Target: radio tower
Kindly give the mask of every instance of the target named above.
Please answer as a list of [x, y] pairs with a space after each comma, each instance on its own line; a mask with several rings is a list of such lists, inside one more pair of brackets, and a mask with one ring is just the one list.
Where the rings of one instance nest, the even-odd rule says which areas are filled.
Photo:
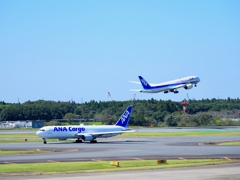
[[112, 100], [112, 98], [110, 92], [108, 92], [108, 96], [110, 100], [111, 102]]
[[132, 100], [133, 101], [135, 101], [135, 98], [136, 94], [134, 94]]

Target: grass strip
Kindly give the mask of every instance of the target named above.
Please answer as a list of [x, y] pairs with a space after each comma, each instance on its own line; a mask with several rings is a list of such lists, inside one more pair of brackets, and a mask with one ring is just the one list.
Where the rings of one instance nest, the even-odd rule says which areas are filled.
[[222, 142], [224, 143], [220, 143], [217, 145], [230, 146], [240, 146], [240, 142]]
[[133, 137], [140, 136], [140, 137], [161, 136], [159, 137], [164, 136], [162, 137], [167, 136], [238, 136], [240, 135], [240, 131], [235, 131], [237, 132], [143, 132], [125, 133], [120, 136]]
[[[120, 136], [132, 137], [141, 136], [145, 137], [156, 136], [236, 136], [240, 135], [240, 131], [237, 131], [233, 132], [143, 132], [125, 133]], [[40, 138], [35, 134], [0, 134], [0, 138]]]
[[0, 138], [39, 138], [35, 133], [31, 134], [32, 133], [26, 134], [28, 133], [24, 134], [0, 134]]
[[121, 171], [137, 170], [156, 169], [167, 168], [188, 167], [210, 165], [224, 164], [227, 163], [240, 162], [239, 160], [212, 159], [193, 159], [191, 160], [167, 160], [167, 164], [157, 164], [155, 160], [137, 160], [119, 161], [120, 165], [119, 167], [113, 166], [110, 165], [110, 161], [86, 162], [66, 162], [44, 163], [39, 163], [17, 164], [0, 164], [0, 176], [17, 175], [23, 175], [50, 174], [54, 174], [88, 172], [98, 172]]
[[3, 155], [11, 155], [26, 154], [37, 154], [49, 152], [59, 152], [61, 151], [53, 150], [43, 150], [38, 149], [34, 150], [0, 150], [0, 156]]
[[[43, 140], [39, 138], [35, 139], [27, 139], [27, 141], [26, 141], [23, 139], [0, 139], [0, 144], [3, 143], [21, 143], [36, 142], [43, 142]], [[75, 141], [74, 139], [70, 140], [59, 141], [58, 139], [47, 139], [47, 142], [75, 142]]]

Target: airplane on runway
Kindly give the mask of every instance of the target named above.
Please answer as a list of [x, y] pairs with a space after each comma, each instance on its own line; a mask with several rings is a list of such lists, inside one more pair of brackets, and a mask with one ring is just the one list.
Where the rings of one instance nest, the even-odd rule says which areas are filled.
[[46, 126], [39, 129], [36, 133], [37, 135], [43, 139], [43, 143], [45, 144], [47, 143], [46, 139], [54, 139], [65, 140], [69, 138], [77, 138], [76, 143], [80, 143], [83, 141], [90, 141], [90, 143], [97, 143], [96, 138], [106, 138], [118, 135], [127, 132], [135, 132], [135, 131], [128, 128], [128, 122], [129, 122], [132, 111], [133, 106], [128, 106], [128, 107], [121, 116], [118, 120], [115, 125], [90, 126]]
[[137, 84], [142, 84], [143, 89], [133, 90], [130, 91], [136, 91], [144, 93], [154, 93], [163, 92], [165, 93], [172, 92], [176, 94], [180, 91], [176, 90], [179, 88], [184, 88], [187, 90], [192, 89], [195, 84], [195, 88], [196, 87], [198, 82], [200, 82], [200, 81], [199, 77], [195, 76], [191, 76], [169, 81], [157, 84], [151, 84], [146, 81], [142, 76], [138, 76], [140, 81], [141, 82], [131, 81], [129, 82]]

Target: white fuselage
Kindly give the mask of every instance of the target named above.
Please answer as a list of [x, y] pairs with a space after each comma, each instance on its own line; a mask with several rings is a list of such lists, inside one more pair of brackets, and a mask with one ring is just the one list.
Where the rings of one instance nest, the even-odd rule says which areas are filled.
[[181, 78], [174, 80], [169, 81], [157, 84], [150, 84], [151, 87], [147, 89], [143, 89], [139, 92], [150, 93], [155, 93], [167, 91], [174, 89], [177, 89], [183, 87], [188, 84], [192, 84], [196, 85], [200, 80], [198, 77], [194, 76], [188, 76], [190, 77]]
[[120, 126], [110, 125], [105, 125], [103, 126], [47, 126], [42, 128], [38, 131], [36, 133], [39, 137], [47, 139], [61, 139], [76, 138], [82, 135], [89, 135], [91, 134], [105, 132], [103, 133], [111, 132], [115, 132], [116, 130], [116, 134], [112, 133], [113, 134], [103, 134], [100, 136], [97, 137], [99, 138], [103, 138], [115, 136], [119, 134], [120, 134], [119, 131], [123, 131], [129, 129]]

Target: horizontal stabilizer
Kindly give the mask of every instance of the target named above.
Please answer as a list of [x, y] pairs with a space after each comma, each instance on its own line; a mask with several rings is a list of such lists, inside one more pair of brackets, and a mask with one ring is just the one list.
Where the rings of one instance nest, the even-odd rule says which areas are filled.
[[134, 81], [129, 81], [129, 82], [137, 84], [142, 84], [140, 82]]
[[139, 89], [130, 89], [130, 91], [132, 91], [139, 92], [143, 90]]

